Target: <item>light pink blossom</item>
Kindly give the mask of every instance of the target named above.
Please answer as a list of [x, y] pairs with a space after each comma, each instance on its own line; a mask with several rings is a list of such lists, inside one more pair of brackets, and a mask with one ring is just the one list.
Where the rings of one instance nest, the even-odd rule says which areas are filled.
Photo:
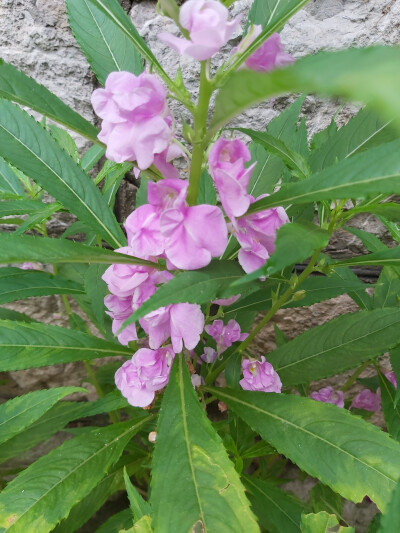
[[392, 372], [389, 372], [385, 373], [385, 377], [390, 381], [393, 386], [397, 389], [397, 381], [394, 372], [390, 371]]
[[242, 362], [243, 379], [239, 382], [242, 388], [246, 390], [281, 393], [282, 384], [281, 380], [271, 364], [267, 362], [264, 356], [262, 356], [260, 361], [245, 359]]
[[132, 324], [127, 327], [120, 333], [118, 333], [122, 325], [131, 315], [133, 311], [131, 303], [131, 299], [129, 296], [124, 298], [118, 297], [120, 296], [110, 294], [105, 297], [104, 302], [108, 310], [107, 313], [113, 320], [112, 325], [112, 331], [114, 335], [118, 334], [118, 339], [121, 344], [126, 345], [131, 341], [135, 341], [138, 339], [135, 324]]
[[332, 387], [328, 386], [310, 394], [310, 397], [315, 400], [318, 401], [331, 404], [334, 404], [342, 408], [344, 407], [344, 393], [341, 391], [335, 391]]
[[37, 262], [23, 262], [19, 267], [20, 269], [25, 270], [41, 270], [42, 264]]
[[195, 388], [200, 387], [202, 384], [203, 386], [205, 382], [203, 377], [197, 374], [193, 374], [191, 377], [191, 381], [194, 389]]
[[248, 209], [252, 198], [247, 192], [250, 176], [255, 164], [246, 169], [244, 163], [250, 161], [251, 157], [250, 151], [244, 143], [238, 139], [231, 140], [219, 139], [213, 146], [209, 154], [209, 166], [210, 172], [215, 184], [223, 207], [229, 218], [238, 217], [244, 214]]
[[171, 141], [167, 148], [162, 152], [154, 155], [154, 166], [160, 171], [164, 178], [173, 179], [179, 179], [180, 177], [179, 171], [171, 164], [173, 160], [184, 156], [185, 154], [182, 148], [171, 139]]
[[[148, 278], [153, 269], [147, 266], [126, 264], [112, 264], [103, 274], [102, 278], [106, 283], [110, 292], [122, 298], [132, 295], [133, 291]], [[135, 255], [131, 247], [124, 247], [116, 250], [115, 252], [133, 256]]]
[[160, 221], [161, 232], [165, 240], [165, 253], [168, 259], [176, 268], [190, 270], [201, 268], [207, 266], [213, 257], [218, 257], [224, 252], [227, 245], [227, 228], [222, 211], [218, 207], [209, 205], [199, 205], [177, 209], [168, 209], [162, 213]]
[[[274, 33], [263, 43], [246, 59], [244, 64], [250, 69], [262, 72], [269, 71], [293, 63], [294, 60], [292, 56], [284, 52], [280, 39], [279, 33]], [[262, 31], [262, 25], [256, 25], [251, 28], [249, 33], [245, 37], [239, 45], [234, 51], [236, 53], [241, 53], [245, 51], [255, 39], [259, 36]]]
[[165, 248], [164, 238], [160, 230], [160, 217], [159, 210], [155, 207], [149, 204], [145, 204], [134, 210], [127, 218], [125, 224], [125, 228], [127, 233], [128, 243], [134, 255], [138, 257], [146, 259], [150, 257], [157, 256], [163, 253]]
[[145, 407], [151, 404], [155, 396], [155, 391], [161, 390], [168, 382], [170, 371], [174, 357], [174, 354], [169, 346], [155, 350], [144, 348], [139, 349], [134, 355], [131, 360], [125, 362], [117, 371], [115, 375], [115, 382], [117, 387], [130, 404], [137, 407]]
[[200, 357], [204, 362], [209, 363], [213, 363], [216, 359], [218, 354], [217, 353], [213, 348], [209, 347], [205, 347], [204, 350], [203, 354]]
[[244, 340], [248, 337], [248, 333], [241, 333], [241, 329], [239, 324], [235, 320], [231, 319], [225, 326], [223, 321], [218, 319], [211, 324], [205, 327], [205, 331], [216, 341], [218, 353], [222, 353], [235, 342]]
[[156, 183], [149, 181], [148, 188], [148, 203], [158, 209], [160, 213], [167, 209], [178, 209], [185, 206], [186, 195], [189, 183], [181, 179], [164, 179]]
[[179, 21], [181, 26], [189, 32], [190, 39], [180, 38], [168, 33], [160, 33], [158, 36], [161, 41], [175, 49], [181, 55], [187, 55], [198, 60], [205, 60], [210, 58], [222, 48], [226, 44], [233, 34], [240, 21], [240, 16], [231, 21], [228, 20], [229, 14], [228, 9], [219, 2], [215, 0], [189, 0], [180, 8]]
[[125, 71], [111, 73], [106, 80], [105, 89], [96, 89], [92, 95], [92, 104], [96, 114], [103, 119], [101, 130], [98, 138], [107, 145], [106, 157], [118, 163], [129, 160], [136, 161], [139, 169], [145, 169], [152, 165], [156, 155], [166, 153], [170, 144], [172, 135], [169, 123], [166, 101], [166, 91], [156, 76], [151, 74], [143, 73], [138, 76]]
[[361, 409], [374, 412], [380, 410], [381, 406], [381, 392], [378, 387], [376, 394], [369, 389], [364, 389], [354, 397], [350, 408], [354, 408]]
[[236, 302], [241, 296], [241, 294], [237, 294], [239, 295], [235, 295], [228, 298], [223, 298], [212, 301], [212, 303], [222, 306], [229, 306]]
[[199, 342], [201, 333], [204, 327], [204, 316], [199, 305], [186, 303], [178, 303], [161, 308], [148, 314], [139, 320], [142, 327], [149, 336], [149, 346], [154, 349], [159, 348], [170, 336], [173, 349], [175, 353], [181, 352], [184, 344], [188, 350], [194, 349]]

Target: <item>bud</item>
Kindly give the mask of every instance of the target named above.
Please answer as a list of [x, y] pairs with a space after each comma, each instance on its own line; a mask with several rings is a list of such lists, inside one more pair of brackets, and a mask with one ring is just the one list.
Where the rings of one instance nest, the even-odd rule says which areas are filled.
[[153, 431], [151, 432], [150, 432], [148, 436], [148, 440], [150, 443], [154, 443], [156, 442], [157, 432]]
[[304, 299], [304, 298], [306, 295], [306, 291], [304, 290], [300, 290], [298, 291], [297, 291], [293, 294], [292, 299], [294, 301], [298, 301]]

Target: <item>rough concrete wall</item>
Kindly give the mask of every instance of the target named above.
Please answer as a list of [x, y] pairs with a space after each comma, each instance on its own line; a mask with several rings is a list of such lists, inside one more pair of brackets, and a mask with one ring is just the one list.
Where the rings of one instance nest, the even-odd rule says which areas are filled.
[[[1, 57], [45, 85], [67, 103], [90, 120], [95, 120], [89, 99], [95, 83], [85, 58], [79, 50], [69, 29], [63, 0], [0, 0], [0, 35]], [[393, 44], [400, 42], [400, 0], [311, 0], [307, 6], [293, 17], [282, 32], [282, 39], [288, 51], [296, 58], [323, 49], [338, 49], [350, 46], [364, 46], [375, 43]], [[189, 58], [179, 58], [175, 52], [165, 47], [156, 37], [160, 31], [177, 31], [174, 23], [156, 14], [154, 0], [144, 0], [140, 2], [121, 0], [123, 6], [130, 15], [134, 23], [171, 76], [175, 76], [179, 63], [183, 70], [188, 88], [195, 93], [199, 66]], [[290, 336], [341, 313], [355, 310], [348, 297], [341, 297], [330, 303], [319, 304], [308, 310], [294, 310], [281, 312], [277, 321]], [[72, 367], [68, 366], [62, 371], [43, 370], [28, 373], [14, 373], [13, 378], [22, 390], [41, 387], [46, 380], [49, 385], [66, 384], [70, 382]], [[308, 97], [303, 109], [311, 132], [317, 131], [328, 125], [331, 117], [338, 107], [338, 103]], [[64, 318], [57, 297], [50, 297], [45, 299], [32, 299], [14, 306], [46, 322], [57, 323]], [[264, 104], [261, 108], [249, 110], [236, 121], [242, 125], [263, 128], [288, 102], [289, 98], [279, 98]], [[332, 243], [331, 252], [336, 256], [359, 253], [363, 250], [355, 237], [345, 237], [343, 233]], [[123, 216], [133, 208], [134, 187], [126, 182], [119, 197], [119, 211]], [[359, 219], [358, 225], [382, 236], [384, 231], [373, 216]], [[257, 350], [264, 353], [272, 347], [270, 330], [266, 330], [258, 339]], [[232, 15], [243, 13], [244, 19], [252, 0], [238, 0], [232, 8]], [[338, 123], [344, 124], [356, 110], [355, 105], [345, 105], [338, 116]], [[86, 146], [86, 141], [77, 139], [81, 149]], [[236, 44], [239, 39], [239, 33], [230, 44]], [[81, 375], [81, 371], [74, 367], [75, 376]]]

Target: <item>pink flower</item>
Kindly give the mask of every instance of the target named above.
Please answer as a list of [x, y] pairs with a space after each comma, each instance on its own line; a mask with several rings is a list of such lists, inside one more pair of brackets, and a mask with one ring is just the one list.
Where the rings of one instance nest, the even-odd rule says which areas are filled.
[[154, 166], [160, 171], [164, 178], [175, 179], [179, 179], [180, 177], [179, 171], [171, 164], [171, 161], [177, 158], [183, 157], [185, 155], [183, 150], [177, 143], [171, 142], [167, 148], [163, 152], [154, 155]]
[[252, 170], [254, 169], [255, 164], [246, 169], [244, 163], [250, 161], [251, 157], [250, 151], [244, 143], [238, 139], [231, 140], [219, 139], [213, 146], [209, 155], [209, 166], [211, 175], [214, 181], [223, 207], [229, 218], [241, 216], [248, 210], [252, 197], [247, 194], [247, 190]]
[[41, 263], [35, 262], [23, 262], [19, 267], [20, 269], [25, 270], [31, 270], [29, 269], [36, 270], [40, 270], [43, 265]]
[[[152, 269], [148, 267], [139, 265], [117, 264], [112, 264], [103, 274], [102, 278], [106, 283], [110, 292], [122, 298], [132, 295], [133, 291], [148, 278]], [[118, 253], [134, 256], [133, 250], [129, 247], [125, 247], [115, 250]]]
[[211, 302], [213, 303], [222, 306], [229, 306], [236, 302], [241, 296], [241, 294], [240, 294], [229, 297], [230, 298], [218, 299]]
[[169, 209], [163, 212], [160, 220], [161, 232], [165, 240], [165, 253], [168, 259], [176, 268], [188, 270], [198, 269], [208, 265], [213, 257], [218, 257], [224, 252], [227, 245], [227, 228], [222, 211], [218, 207], [209, 205], [197, 205], [197, 206]]
[[106, 157], [118, 163], [129, 160], [136, 160], [139, 169], [145, 169], [152, 165], [156, 154], [161, 154], [168, 150], [172, 136], [168, 117], [168, 110], [166, 104], [166, 91], [155, 75], [144, 73], [136, 76], [128, 72], [113, 72], [107, 78], [104, 89], [96, 89], [92, 96], [92, 104], [95, 111], [103, 120], [101, 131], [98, 138], [107, 145]]
[[[133, 311], [131, 303], [131, 299], [129, 296], [124, 298], [110, 294], [105, 297], [104, 302], [109, 311], [106, 313], [113, 319], [112, 328], [113, 334], [117, 334], [122, 325], [131, 315]], [[118, 339], [121, 344], [126, 345], [131, 341], [138, 340], [135, 324], [132, 324], [126, 328], [118, 335]]]
[[239, 382], [242, 388], [246, 390], [281, 393], [282, 384], [280, 379], [270, 363], [266, 362], [265, 358], [263, 355], [260, 361], [245, 359], [242, 362], [243, 379]]
[[160, 230], [160, 217], [159, 210], [155, 207], [146, 203], [133, 211], [128, 217], [125, 223], [125, 228], [127, 233], [128, 243], [132, 251], [133, 255], [146, 259], [150, 257], [157, 256], [163, 253], [165, 248], [164, 238]]
[[151, 404], [155, 396], [155, 392], [165, 387], [168, 382], [170, 371], [174, 357], [174, 354], [168, 346], [154, 351], [150, 349], [144, 348], [139, 349], [134, 355], [131, 360], [125, 362], [117, 371], [115, 375], [115, 382], [117, 387], [130, 404], [137, 407], [145, 407]]
[[[280, 35], [277, 33], [273, 33], [265, 42], [260, 45], [258, 49], [245, 60], [245, 65], [252, 70], [264, 72], [268, 71], [293, 63], [294, 59], [288, 54], [284, 52], [280, 40]], [[262, 25], [255, 25], [250, 31], [234, 51], [236, 53], [243, 53], [255, 39], [259, 36], [262, 31]]]
[[185, 54], [198, 60], [205, 60], [210, 58], [216, 53], [228, 42], [236, 28], [240, 22], [240, 16], [229, 22], [228, 19], [229, 14], [228, 9], [219, 2], [215, 0], [188, 0], [180, 9], [179, 21], [181, 26], [189, 32], [190, 39], [179, 38], [168, 33], [162, 33], [158, 35], [161, 41], [175, 49], [181, 55]]
[[317, 401], [320, 401], [325, 403], [334, 404], [342, 408], [344, 407], [344, 393], [341, 391], [335, 391], [331, 386], [320, 389], [318, 392], [314, 392], [310, 394], [311, 398]]
[[[241, 247], [238, 257], [239, 262], [244, 270], [249, 273], [264, 265], [267, 259], [275, 250], [275, 242], [277, 230], [284, 224], [289, 222], [286, 212], [282, 207], [276, 207], [245, 216], [239, 219], [232, 219], [231, 230], [232, 234], [236, 237]], [[257, 200], [263, 197], [261, 195]]]
[[203, 377], [197, 374], [193, 374], [191, 377], [191, 381], [194, 389], [195, 388], [200, 387], [202, 384], [203, 386], [205, 382]]
[[244, 340], [248, 337], [248, 333], [241, 333], [241, 329], [239, 324], [235, 320], [231, 319], [225, 326], [222, 320], [215, 320], [212, 324], [205, 327], [205, 331], [216, 341], [218, 353], [222, 353], [235, 342]]
[[205, 362], [208, 363], [212, 363], [215, 361], [217, 357], [217, 353], [213, 348], [209, 347], [205, 347], [204, 349], [204, 353], [199, 357]]
[[386, 374], [385, 372], [385, 377], [391, 382], [393, 386], [397, 389], [397, 381], [394, 372], [387, 372]]
[[149, 346], [154, 349], [159, 348], [170, 336], [173, 349], [175, 353], [180, 353], [183, 348], [183, 343], [188, 350], [194, 349], [199, 342], [201, 333], [204, 327], [204, 317], [198, 304], [178, 303], [161, 308], [148, 314], [139, 320], [142, 327], [149, 336]]
[[369, 411], [379, 411], [381, 407], [381, 393], [379, 388], [376, 393], [375, 393], [368, 389], [363, 389], [360, 393], [355, 396], [350, 407], [351, 408], [363, 409]]
[[160, 213], [167, 209], [178, 209], [185, 206], [186, 195], [189, 183], [181, 179], [164, 179], [156, 183], [149, 181], [148, 188], [148, 203], [158, 209]]

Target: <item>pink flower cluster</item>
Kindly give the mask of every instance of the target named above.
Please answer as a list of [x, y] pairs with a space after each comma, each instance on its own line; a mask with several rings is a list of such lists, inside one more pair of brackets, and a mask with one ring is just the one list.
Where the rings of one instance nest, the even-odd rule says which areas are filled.
[[216, 341], [217, 349], [217, 353], [220, 354], [228, 348], [235, 342], [244, 340], [248, 337], [248, 333], [241, 333], [241, 329], [239, 324], [235, 320], [231, 319], [225, 326], [223, 321], [218, 319], [211, 324], [205, 327], [205, 331]]
[[242, 362], [243, 379], [239, 383], [244, 390], [271, 392], [280, 393], [282, 388], [281, 380], [271, 364], [267, 362], [264, 356], [262, 356], [260, 361], [245, 359]]
[[256, 199], [247, 193], [251, 173], [254, 167], [245, 168], [244, 164], [250, 160], [251, 156], [249, 151], [245, 144], [238, 139], [226, 140], [221, 138], [213, 146], [209, 154], [209, 169], [218, 192], [221, 203], [231, 222], [229, 226], [230, 231], [237, 239], [241, 248], [238, 256], [239, 262], [244, 270], [248, 273], [260, 268], [274, 251], [277, 230], [289, 220], [285, 211], [282, 207], [270, 209], [244, 216], [249, 207]]
[[182, 156], [182, 150], [172, 143], [172, 118], [166, 103], [166, 91], [159, 80], [155, 75], [144, 73], [137, 76], [129, 72], [112, 72], [107, 78], [104, 89], [100, 88], [94, 91], [92, 95], [92, 104], [96, 113], [102, 120], [102, 127], [98, 138], [107, 145], [106, 158], [119, 163], [126, 161], [136, 161], [139, 169], [146, 169], [154, 163], [167, 177], [177, 177], [177, 172], [169, 162], [174, 158]]

